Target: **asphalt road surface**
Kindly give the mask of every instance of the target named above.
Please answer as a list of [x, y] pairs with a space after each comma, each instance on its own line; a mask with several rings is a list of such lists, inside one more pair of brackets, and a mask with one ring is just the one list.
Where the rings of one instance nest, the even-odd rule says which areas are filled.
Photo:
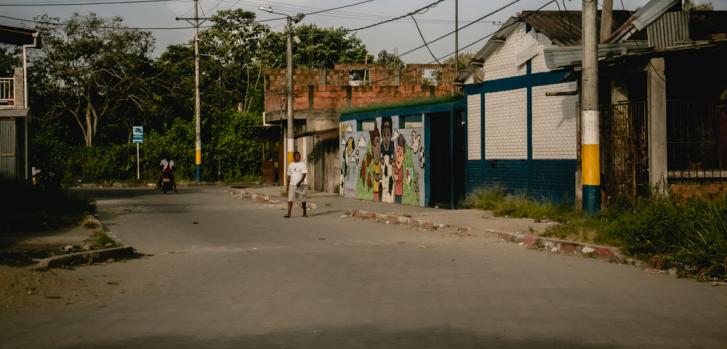
[[247, 200], [236, 200], [223, 192], [224, 188], [211, 187], [164, 195], [152, 191], [126, 189], [85, 192], [96, 197], [102, 220], [118, 236], [148, 256], [139, 259], [60, 271], [59, 275], [70, 280], [81, 280], [95, 291], [87, 300], [16, 311], [0, 310], [0, 348], [528, 348], [727, 348], [727, 288], [647, 272], [632, 267], [577, 257], [552, 255], [527, 249], [489, 237], [461, 237], [449, 231], [429, 232], [341, 217], [336, 207], [324, 207], [324, 213], [300, 219], [300, 209], [294, 210], [294, 219], [283, 219], [283, 211]]

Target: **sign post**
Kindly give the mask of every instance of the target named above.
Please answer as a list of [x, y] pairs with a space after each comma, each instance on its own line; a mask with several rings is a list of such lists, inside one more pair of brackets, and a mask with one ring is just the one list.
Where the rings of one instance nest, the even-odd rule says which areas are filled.
[[143, 126], [133, 126], [132, 131], [133, 129], [132, 136], [132, 142], [136, 144], [137, 166], [137, 180], [141, 179], [140, 178], [140, 144], [143, 143]]

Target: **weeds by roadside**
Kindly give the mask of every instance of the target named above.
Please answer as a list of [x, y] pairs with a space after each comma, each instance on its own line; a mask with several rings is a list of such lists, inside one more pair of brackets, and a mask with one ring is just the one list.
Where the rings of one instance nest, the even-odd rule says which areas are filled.
[[700, 279], [727, 278], [727, 193], [710, 197], [701, 197], [684, 201], [667, 196], [656, 196], [651, 198], [623, 199], [617, 200], [594, 216], [585, 216], [572, 208], [545, 202], [540, 202], [521, 196], [508, 195], [502, 188], [495, 187], [481, 190], [469, 197], [466, 203], [469, 207], [491, 210], [495, 215], [522, 218], [547, 219], [562, 223], [548, 228], [545, 236], [617, 246], [626, 254], [648, 262], [655, 267], [663, 269], [678, 268], [682, 274], [695, 275]]
[[0, 192], [3, 199], [0, 209], [0, 233], [11, 232], [26, 232], [60, 228], [79, 223], [87, 214], [94, 211], [93, 205], [84, 199], [78, 198], [63, 190], [54, 190], [31, 185], [25, 182], [5, 179], [0, 179]]

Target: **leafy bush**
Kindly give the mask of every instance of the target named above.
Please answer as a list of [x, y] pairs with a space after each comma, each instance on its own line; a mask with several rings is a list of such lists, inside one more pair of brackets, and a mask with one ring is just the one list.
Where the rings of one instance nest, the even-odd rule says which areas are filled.
[[467, 198], [465, 205], [469, 207], [490, 210], [496, 215], [517, 218], [549, 219], [563, 223], [548, 228], [545, 235], [569, 239], [613, 245], [618, 247], [627, 254], [650, 262], [656, 267], [664, 268], [677, 267], [688, 273], [703, 277], [727, 278], [727, 192], [711, 197], [699, 197], [685, 201], [671, 196], [654, 196], [650, 198], [619, 198], [594, 216], [583, 216], [577, 210], [547, 202], [539, 202], [523, 196], [509, 195], [500, 187], [495, 186], [479, 190]]
[[94, 208], [87, 200], [72, 196], [68, 192], [58, 189], [56, 190], [39, 186], [34, 186], [24, 182], [6, 179], [0, 179], [0, 192], [4, 199], [0, 208], [0, 233], [20, 231], [24, 232], [58, 228], [79, 223], [86, 214], [93, 212]]
[[[136, 181], [136, 145], [131, 143], [113, 144], [99, 144], [89, 147], [78, 144], [63, 143], [52, 137], [40, 133], [33, 141], [36, 152], [42, 155], [42, 159], [35, 159], [34, 163], [45, 170], [52, 170], [68, 181]], [[260, 176], [260, 155], [261, 143], [257, 140], [258, 132], [259, 115], [247, 113], [225, 112], [215, 123], [208, 134], [203, 134], [203, 156], [202, 178], [209, 181], [228, 180], [245, 180]], [[163, 132], [152, 129], [146, 131], [144, 142], [140, 148], [142, 180], [154, 181], [159, 173], [159, 164], [161, 159], [172, 159], [175, 163], [175, 176], [179, 179], [193, 179], [195, 175], [194, 151], [195, 129], [193, 121], [180, 118], [176, 118]]]

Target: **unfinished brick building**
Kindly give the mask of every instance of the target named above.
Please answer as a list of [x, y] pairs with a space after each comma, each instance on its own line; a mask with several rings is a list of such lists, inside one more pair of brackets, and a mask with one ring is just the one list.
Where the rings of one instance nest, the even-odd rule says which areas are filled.
[[[341, 110], [374, 105], [403, 102], [430, 97], [449, 96], [453, 94], [455, 73], [452, 67], [435, 64], [410, 64], [403, 68], [397, 69], [367, 64], [338, 64], [332, 69], [295, 69], [293, 78], [294, 108], [296, 147], [308, 165], [308, 181], [311, 188], [318, 191], [335, 192], [339, 189], [340, 164], [338, 159], [339, 139], [339, 118]], [[265, 80], [265, 123], [279, 125], [283, 128], [281, 136], [285, 134], [286, 117], [285, 68], [266, 71]], [[281, 148], [278, 163], [283, 163], [282, 155], [287, 151]], [[283, 166], [278, 166], [281, 172]]]

